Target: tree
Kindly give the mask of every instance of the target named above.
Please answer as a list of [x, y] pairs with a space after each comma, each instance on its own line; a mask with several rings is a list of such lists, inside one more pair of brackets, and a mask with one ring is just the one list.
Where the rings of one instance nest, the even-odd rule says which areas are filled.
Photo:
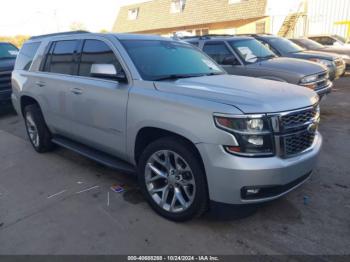
[[73, 31], [86, 30], [86, 28], [84, 24], [80, 22], [74, 22], [70, 25], [70, 29]]
[[11, 37], [5, 36], [0, 36], [0, 42], [9, 42], [16, 46], [16, 47], [21, 48], [24, 42], [28, 40], [30, 37], [31, 36], [23, 35], [19, 35]]

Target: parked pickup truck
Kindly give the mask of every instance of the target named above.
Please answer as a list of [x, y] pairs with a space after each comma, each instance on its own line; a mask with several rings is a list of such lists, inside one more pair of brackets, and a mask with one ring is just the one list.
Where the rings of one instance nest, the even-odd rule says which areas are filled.
[[256, 77], [278, 81], [286, 82], [306, 87], [315, 91], [321, 96], [331, 91], [333, 85], [330, 80], [327, 68], [319, 64], [309, 61], [285, 57], [279, 57], [258, 41], [251, 37], [222, 35], [210, 35], [198, 37], [186, 37], [183, 40], [196, 46], [206, 53], [226, 70], [229, 74]]
[[138, 174], [140, 186], [151, 207], [162, 216], [175, 221], [184, 221], [203, 214], [213, 203], [242, 204], [259, 203], [279, 198], [304, 183], [310, 176], [321, 148], [322, 138], [317, 130], [320, 118], [319, 97], [315, 92], [304, 87], [276, 81], [229, 75], [207, 55], [189, 44], [156, 36], [124, 34], [99, 34], [71, 32], [31, 38], [20, 51], [12, 77], [13, 87], [12, 101], [17, 112], [23, 116], [29, 140], [36, 151], [42, 153], [53, 149], [55, 144], [65, 147], [121, 171]]
[[18, 51], [18, 49], [13, 45], [9, 43], [5, 42], [0, 42], [0, 104], [2, 103], [11, 101], [11, 74], [14, 67], [15, 62]]
[[331, 53], [334, 55], [336, 54], [342, 58], [346, 64], [346, 70], [350, 71], [350, 46], [346, 47], [347, 46], [324, 46], [313, 40], [306, 38], [297, 38], [293, 39], [289, 39], [293, 42], [298, 45], [307, 50], [312, 50], [323, 53]]
[[332, 81], [337, 79], [344, 74], [345, 68], [346, 66], [344, 60], [338, 55], [326, 54], [321, 52], [305, 50], [288, 39], [272, 35], [251, 35], [261, 42], [273, 51], [276, 55], [283, 57], [287, 57], [307, 60], [319, 63], [327, 67], [329, 71], [330, 79]]

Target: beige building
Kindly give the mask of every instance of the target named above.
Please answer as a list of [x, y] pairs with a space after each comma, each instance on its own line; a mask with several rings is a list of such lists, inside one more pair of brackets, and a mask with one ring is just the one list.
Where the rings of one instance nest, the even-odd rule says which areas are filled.
[[217, 34], [263, 33], [270, 33], [270, 19], [267, 15], [267, 0], [154, 0], [136, 4], [125, 6], [121, 8], [113, 28], [113, 32], [147, 33], [168, 36], [176, 32], [194, 35]]

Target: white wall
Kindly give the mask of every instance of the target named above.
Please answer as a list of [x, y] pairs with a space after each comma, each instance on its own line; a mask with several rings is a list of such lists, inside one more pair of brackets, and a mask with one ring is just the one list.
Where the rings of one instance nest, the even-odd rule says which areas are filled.
[[346, 20], [350, 20], [350, 0], [308, 0], [308, 35], [321, 34], [337, 34], [345, 37], [347, 30], [345, 25], [335, 25], [334, 23], [338, 21]]
[[271, 17], [271, 26], [270, 30], [272, 34], [277, 34], [281, 27], [287, 15], [291, 13], [297, 12], [299, 6], [302, 1], [303, 0], [269, 0], [267, 6], [267, 15]]

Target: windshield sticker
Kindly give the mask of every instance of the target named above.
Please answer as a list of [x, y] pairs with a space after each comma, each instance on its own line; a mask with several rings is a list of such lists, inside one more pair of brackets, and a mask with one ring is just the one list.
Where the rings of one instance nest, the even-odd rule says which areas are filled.
[[211, 61], [206, 59], [202, 59], [202, 60], [209, 68], [213, 70], [220, 71], [219, 67], [215, 65], [216, 64]]
[[8, 52], [9, 54], [14, 56], [18, 55], [18, 51], [9, 50]]
[[238, 47], [238, 49], [243, 56], [245, 60], [245, 61], [250, 62], [256, 62], [257, 60], [257, 58], [253, 53], [250, 48], [246, 47]]

